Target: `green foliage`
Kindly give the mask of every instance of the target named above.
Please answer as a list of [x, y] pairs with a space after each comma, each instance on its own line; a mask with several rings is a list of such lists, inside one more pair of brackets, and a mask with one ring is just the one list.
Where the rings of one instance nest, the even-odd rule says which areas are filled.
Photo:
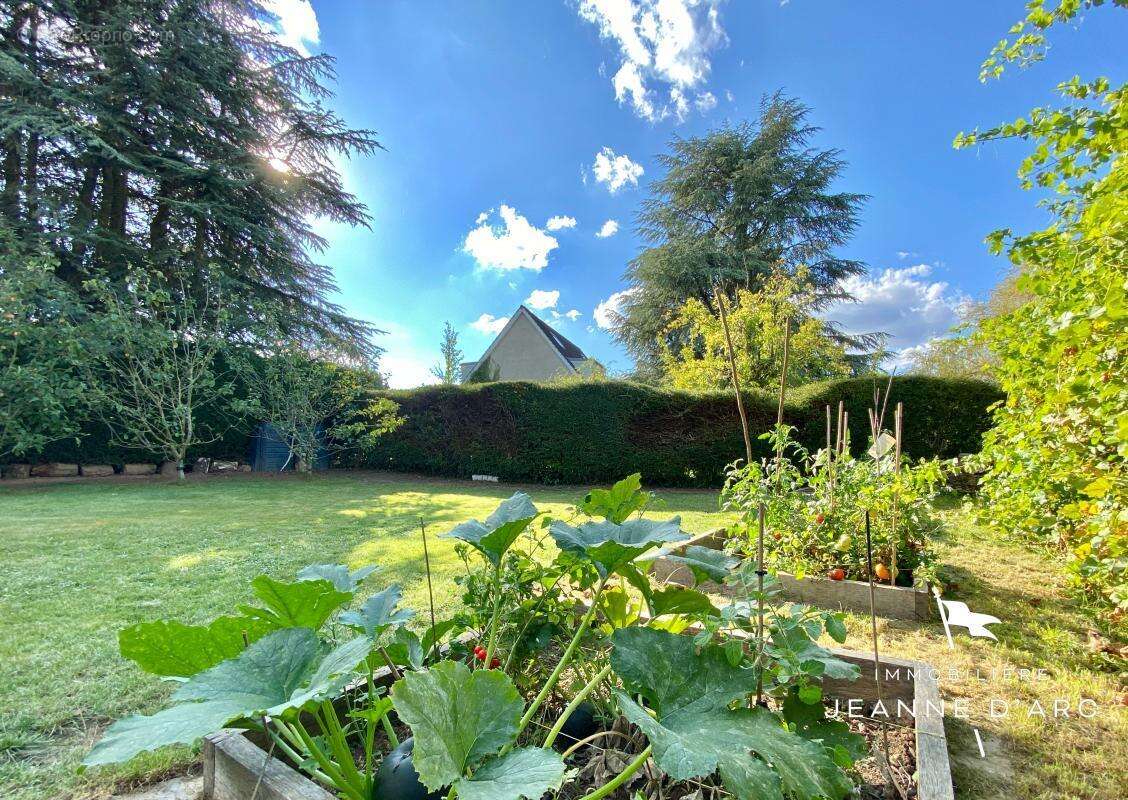
[[252, 589], [255, 595], [266, 607], [241, 606], [240, 611], [246, 616], [260, 621], [273, 628], [306, 627], [316, 630], [322, 626], [331, 614], [352, 598], [352, 592], [339, 592], [329, 580], [301, 580], [293, 582], [278, 581], [266, 575], [260, 575], [252, 581]]
[[[850, 375], [851, 371], [843, 345], [828, 334], [824, 323], [811, 314], [815, 296], [801, 284], [806, 280], [807, 270], [801, 267], [794, 277], [777, 272], [765, 277], [759, 290], [737, 289], [726, 313], [741, 388], [771, 389], [779, 385], [784, 350], [785, 322], [791, 327], [788, 355], [787, 386], [796, 386]], [[664, 337], [658, 343], [664, 383], [674, 388], [696, 390], [729, 388], [732, 384], [724, 325], [715, 311], [696, 298], [689, 298], [673, 315]]]
[[[1017, 237], [1005, 229], [987, 238], [993, 252], [1004, 251], [1022, 272], [1016, 287], [1029, 295], [1028, 303], [984, 323], [979, 339], [998, 357], [998, 381], [1008, 397], [994, 408], [994, 428], [984, 437], [983, 522], [1002, 532], [1016, 532], [1060, 547], [1068, 555], [1070, 579], [1080, 594], [1099, 609], [1122, 619], [1128, 608], [1128, 386], [1128, 285], [1124, 269], [1128, 254], [1128, 86], [1100, 77], [1085, 81], [1076, 76], [1058, 86], [1066, 107], [1033, 109], [1027, 118], [956, 138], [957, 146], [1008, 138], [1029, 142], [1034, 148], [1018, 169], [1022, 186], [1052, 191], [1043, 202], [1054, 216], [1050, 228]], [[1029, 4], [1029, 13], [994, 50], [983, 67], [983, 79], [998, 77], [1008, 63], [1021, 66], [1043, 59], [1049, 46], [1046, 31], [1052, 26], [1072, 22], [1082, 11], [1105, 5], [1100, 0], [1063, 2], [1050, 11], [1038, 0]]]
[[732, 468], [723, 495], [724, 506], [742, 512], [742, 522], [737, 524], [747, 554], [754, 551], [758, 535], [757, 507], [764, 503], [766, 532], [764, 539], [766, 562], [775, 570], [824, 577], [834, 568], [842, 568], [847, 579], [864, 580], [869, 578], [868, 556], [865, 545], [865, 513], [870, 512], [873, 563], [896, 571], [897, 584], [923, 586], [936, 580], [931, 542], [940, 529], [931, 507], [945, 476], [937, 459], [902, 465], [900, 472], [895, 471], [893, 452], [855, 458], [848, 449], [840, 453], [823, 448], [813, 454], [790, 439], [791, 430], [785, 427], [761, 436], [783, 451], [784, 458], [778, 463], [773, 459]]
[[256, 641], [276, 628], [264, 621], [245, 617], [220, 616], [207, 625], [190, 626], [172, 619], [138, 623], [119, 632], [119, 648], [122, 656], [133, 661], [142, 669], [153, 674], [170, 677], [189, 677], [237, 655], [250, 643]]
[[292, 713], [338, 692], [371, 649], [372, 641], [362, 636], [343, 644], [325, 655], [314, 631], [306, 628], [290, 628], [276, 631], [259, 640], [238, 655], [196, 675], [174, 692], [173, 699], [177, 704], [152, 716], [133, 716], [112, 724], [83, 762], [87, 766], [126, 761], [139, 753], [175, 743], [190, 743], [236, 720]]
[[620, 524], [627, 520], [634, 513], [642, 514], [653, 498], [651, 494], [641, 491], [641, 473], [635, 473], [617, 482], [610, 489], [594, 488], [586, 495], [580, 509], [589, 516], [598, 516], [616, 524]]
[[460, 382], [460, 372], [463, 352], [458, 346], [458, 333], [449, 322], [444, 322], [442, 342], [440, 346], [441, 362], [431, 368], [431, 374], [444, 384], [451, 385]]
[[592, 562], [603, 577], [611, 575], [649, 550], [660, 544], [686, 540], [690, 536], [681, 531], [679, 516], [661, 522], [645, 519], [631, 519], [619, 524], [608, 521], [584, 523], [576, 527], [557, 521], [552, 522], [549, 530], [558, 547], [565, 552], [580, 556]]
[[[718, 771], [726, 788], [741, 800], [790, 796], [807, 799], [847, 797], [854, 788], [851, 782], [820, 745], [790, 732], [773, 712], [761, 707], [730, 707], [747, 696], [749, 685], [755, 681], [752, 669], [730, 664], [722, 648], [712, 645], [697, 649], [692, 639], [660, 631], [629, 627], [613, 633], [612, 664], [627, 691], [616, 691], [616, 698], [626, 718], [640, 727], [653, 744], [656, 764], [674, 779], [704, 778]], [[634, 693], [644, 696], [650, 713], [631, 698]]]
[[17, 458], [37, 451], [58, 440], [75, 440], [80, 431], [77, 421], [85, 411], [86, 391], [76, 367], [85, 357], [80, 326], [83, 310], [74, 291], [54, 277], [55, 260], [47, 250], [24, 246], [0, 220], [0, 345], [0, 461]]
[[341, 623], [358, 629], [370, 638], [377, 639], [391, 627], [405, 624], [413, 615], [412, 610], [396, 608], [402, 596], [402, 590], [396, 583], [370, 596], [359, 611], [344, 611], [339, 618]]
[[189, 447], [217, 439], [220, 432], [206, 428], [199, 418], [199, 409], [219, 404], [234, 392], [232, 380], [217, 372], [217, 356], [225, 347], [227, 313], [220, 298], [208, 288], [202, 300], [194, 296], [184, 278], [169, 281], [137, 275], [120, 286], [104, 280], [88, 281], [84, 287], [102, 309], [91, 320], [92, 359], [85, 365], [97, 415], [111, 430], [113, 439], [125, 447], [156, 453], [176, 464], [181, 476]]
[[291, 341], [278, 343], [267, 356], [244, 351], [235, 359], [242, 382], [249, 394], [240, 407], [244, 413], [269, 424], [293, 453], [297, 470], [309, 470], [321, 454], [332, 454], [351, 449], [367, 450], [381, 436], [402, 424], [402, 419], [395, 414], [396, 405], [385, 398], [371, 398], [370, 393], [385, 386], [382, 377], [374, 370], [340, 365], [316, 356], [302, 342]]
[[465, 541], [476, 549], [497, 568], [503, 555], [520, 535], [539, 514], [528, 495], [523, 492], [517, 492], [501, 504], [483, 523], [475, 520], [462, 523], [445, 535], [449, 537]]
[[87, 277], [104, 274], [115, 284], [127, 274], [166, 275], [182, 270], [191, 275], [192, 294], [203, 295], [210, 284], [202, 269], [214, 263], [230, 285], [230, 310], [236, 330], [251, 328], [265, 309], [281, 307], [283, 331], [369, 350], [370, 326], [350, 318], [327, 299], [335, 289], [331, 270], [316, 260], [324, 242], [307, 221], [320, 217], [353, 226], [368, 223], [364, 205], [344, 188], [335, 156], [373, 153], [379, 146], [372, 131], [352, 129], [325, 102], [335, 73], [329, 54], [306, 56], [281, 43], [267, 10], [246, 0], [153, 2], [120, 0], [102, 8], [79, 3], [0, 5], [0, 92], [4, 113], [4, 135], [0, 147], [7, 177], [0, 198], [0, 216], [18, 230], [45, 232], [57, 261], [57, 276], [76, 287]]
[[523, 797], [534, 800], [550, 790], [559, 788], [564, 775], [564, 763], [557, 753], [541, 748], [521, 748], [497, 755], [516, 741], [524, 703], [509, 677], [496, 669], [471, 672], [464, 664], [447, 661], [424, 672], [408, 674], [392, 688], [392, 698], [399, 717], [411, 727], [415, 740], [414, 765], [424, 785], [433, 791], [453, 785], [458, 797], [476, 799], [518, 800]]
[[629, 265], [627, 276], [630, 286], [614, 331], [643, 369], [654, 368], [659, 360], [658, 341], [663, 341], [675, 353], [683, 346], [682, 331], [670, 329], [671, 319], [691, 297], [715, 312], [713, 294], [718, 285], [733, 300], [737, 286], [758, 290], [762, 281], [780, 269], [794, 275], [802, 265], [810, 265], [809, 278], [816, 292], [824, 298], [836, 292], [839, 279], [864, 272], [865, 264], [837, 257], [835, 250], [851, 237], [864, 196], [832, 190], [845, 165], [837, 150], [819, 150], [810, 145], [818, 129], [808, 122], [809, 110], [797, 101], [778, 94], [764, 99], [757, 124], [726, 125], [703, 137], [675, 138], [669, 145], [670, 152], [657, 157], [666, 173], [655, 182], [640, 215], [640, 233], [652, 244]]
[[[562, 386], [507, 382], [479, 386], [433, 387], [385, 393], [400, 406], [405, 425], [381, 438], [363, 464], [372, 468], [460, 477], [481, 473], [498, 475], [508, 481], [548, 484], [588, 484], [613, 481], [624, 475], [640, 471], [658, 486], [720, 486], [725, 466], [744, 453], [739, 423], [730, 392], [675, 392], [627, 382], [602, 381]], [[989, 423], [987, 408], [1003, 396], [995, 386], [979, 381], [907, 377], [894, 380], [890, 402], [904, 401], [906, 412], [905, 454], [909, 457], [951, 457], [979, 450], [981, 436]], [[856, 443], [866, 441], [866, 409], [872, 404], [873, 380], [866, 378], [815, 384], [789, 392], [784, 419], [798, 428], [797, 440], [815, 450], [824, 438], [825, 405], [845, 401]], [[775, 423], [777, 400], [766, 393], [746, 392], [745, 403], [753, 429], [765, 430]], [[772, 454], [767, 444], [756, 442], [758, 458]], [[598, 431], [597, 435], [578, 436], [576, 431]]]

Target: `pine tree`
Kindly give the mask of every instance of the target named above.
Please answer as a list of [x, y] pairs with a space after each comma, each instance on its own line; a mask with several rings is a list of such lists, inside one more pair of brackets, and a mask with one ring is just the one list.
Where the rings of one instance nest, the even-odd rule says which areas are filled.
[[79, 290], [91, 276], [119, 281], [136, 270], [166, 276], [205, 273], [214, 265], [225, 277], [233, 325], [251, 328], [266, 305], [284, 308], [283, 324], [293, 335], [320, 336], [364, 350], [372, 330], [325, 299], [334, 288], [331, 269], [315, 259], [325, 243], [308, 222], [316, 216], [356, 225], [369, 221], [365, 207], [343, 187], [334, 156], [372, 153], [379, 145], [371, 131], [351, 129], [324, 105], [334, 75], [332, 58], [322, 55], [307, 57], [280, 43], [271, 31], [272, 18], [252, 0], [37, 0], [0, 6], [0, 212], [21, 235], [48, 241], [59, 263], [58, 276]]
[[814, 150], [809, 143], [818, 129], [806, 122], [810, 110], [797, 101], [777, 94], [765, 100], [757, 126], [746, 123], [721, 128], [702, 138], [674, 139], [668, 153], [658, 157], [666, 174], [654, 183], [639, 218], [639, 231], [652, 244], [630, 263], [625, 277], [630, 285], [615, 327], [616, 335], [638, 362], [641, 373], [657, 369], [661, 348], [681, 349], [687, 343], [682, 332], [669, 324], [687, 300], [694, 299], [716, 315], [714, 288], [719, 286], [732, 302], [739, 289], [756, 292], [775, 270], [793, 275], [805, 266], [816, 307], [842, 297], [839, 280], [866, 271], [863, 262], [837, 257], [834, 250], [848, 241], [856, 226], [864, 195], [830, 191], [846, 165], [837, 150]]

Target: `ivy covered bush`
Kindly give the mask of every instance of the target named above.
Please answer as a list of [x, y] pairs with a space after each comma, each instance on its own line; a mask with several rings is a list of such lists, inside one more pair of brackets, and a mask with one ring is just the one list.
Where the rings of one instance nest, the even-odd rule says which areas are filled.
[[[486, 473], [517, 482], [580, 484], [612, 480], [623, 474], [642, 472], [657, 486], [721, 486], [725, 466], [744, 453], [739, 419], [730, 393], [665, 390], [621, 380], [562, 385], [507, 382], [468, 386], [440, 386], [386, 393], [399, 404], [405, 425], [381, 439], [368, 457], [352, 465], [455, 477]], [[983, 381], [907, 376], [894, 379], [889, 403], [904, 402], [906, 418], [905, 456], [913, 458], [947, 458], [978, 451], [989, 422], [988, 408], [1003, 397], [997, 387]], [[874, 384], [868, 377], [812, 384], [789, 393], [784, 420], [796, 429], [796, 441], [813, 452], [824, 438], [825, 406], [844, 401], [858, 455], [868, 434], [866, 410], [872, 403]], [[747, 392], [744, 400], [752, 430], [766, 430], [775, 424], [777, 399], [768, 393]], [[756, 457], [769, 456], [771, 449], [759, 442]]]

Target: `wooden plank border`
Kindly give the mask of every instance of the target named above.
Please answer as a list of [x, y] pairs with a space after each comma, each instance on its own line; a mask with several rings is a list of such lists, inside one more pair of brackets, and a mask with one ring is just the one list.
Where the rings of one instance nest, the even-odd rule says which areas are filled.
[[[812, 576], [797, 579], [791, 573], [781, 572], [776, 575], [780, 585], [782, 598], [832, 610], [846, 610], [868, 614], [870, 610], [869, 582], [848, 580], [838, 581]], [[930, 618], [932, 605], [928, 591], [912, 587], [900, 587], [874, 584], [874, 602], [876, 615], [888, 618], [925, 621]], [[720, 550], [725, 546], [725, 531], [718, 530], [699, 535], [674, 547], [665, 548], [652, 555], [643, 556], [640, 560], [654, 563], [652, 573], [659, 580], [686, 586], [693, 586], [693, 575], [687, 567], [664, 557], [668, 555], [684, 553], [686, 547], [694, 545]], [[714, 583], [705, 583], [700, 586], [702, 591], [731, 597], [731, 588]]]

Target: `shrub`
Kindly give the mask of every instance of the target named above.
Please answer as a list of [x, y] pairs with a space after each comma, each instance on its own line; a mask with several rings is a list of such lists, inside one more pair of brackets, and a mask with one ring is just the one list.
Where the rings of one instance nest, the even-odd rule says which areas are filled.
[[[619, 475], [642, 471], [657, 486], [720, 486], [725, 466], [743, 454], [740, 425], [731, 393], [671, 391], [623, 381], [598, 381], [566, 386], [511, 382], [466, 386], [441, 386], [385, 393], [400, 405], [406, 424], [380, 441], [361, 464], [374, 468], [458, 477], [484, 473], [514, 481], [575, 484], [610, 481]], [[905, 455], [912, 458], [947, 457], [978, 451], [982, 434], [989, 427], [988, 407], [1003, 396], [992, 384], [974, 380], [909, 377], [894, 379], [889, 405], [904, 401], [906, 417]], [[853, 440], [859, 452], [869, 433], [865, 410], [872, 404], [873, 380], [867, 378], [840, 380], [807, 386], [792, 393], [785, 409], [785, 422], [796, 427], [798, 441], [813, 451], [824, 442], [825, 406], [843, 400], [850, 415]], [[746, 393], [745, 402], [752, 430], [766, 430], [775, 424], [776, 400], [772, 395], [755, 391]], [[771, 448], [759, 441], [757, 456], [769, 457]]]

